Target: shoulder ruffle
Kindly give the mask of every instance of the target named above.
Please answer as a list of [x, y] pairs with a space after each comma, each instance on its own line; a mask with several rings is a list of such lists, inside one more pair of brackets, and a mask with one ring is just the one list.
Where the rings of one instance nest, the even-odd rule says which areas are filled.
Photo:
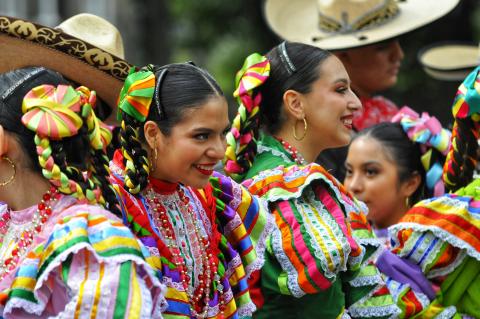
[[[56, 223], [48, 240], [29, 253], [16, 272], [4, 309], [4, 318], [19, 312], [40, 315], [50, 311], [47, 307], [53, 299], [62, 297], [53, 295], [55, 286], [62, 281], [68, 291], [62, 291], [68, 298], [60, 313], [51, 313], [50, 316], [73, 316], [74, 312], [86, 314], [92, 312], [92, 306], [96, 306], [97, 313], [106, 315], [112, 312], [128, 317], [130, 311], [139, 311], [138, 315], [142, 318], [161, 318], [161, 310], [167, 306], [163, 294], [165, 289], [145, 260], [149, 254], [145, 247], [138, 242], [129, 229], [120, 222], [107, 218], [100, 208], [87, 205], [77, 205], [66, 209]], [[120, 292], [121, 287], [124, 291]]]

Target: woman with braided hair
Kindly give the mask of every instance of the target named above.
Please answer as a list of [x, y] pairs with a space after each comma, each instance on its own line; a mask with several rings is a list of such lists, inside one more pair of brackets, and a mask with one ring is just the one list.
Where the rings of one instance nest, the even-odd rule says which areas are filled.
[[476, 152], [478, 147], [477, 140], [479, 132], [480, 108], [480, 67], [469, 74], [459, 88], [453, 104], [454, 123], [450, 149], [444, 167], [444, 176], [445, 186], [454, 193], [422, 200], [414, 206], [394, 225], [389, 228], [392, 246], [390, 250], [385, 250], [378, 258], [377, 265], [389, 278], [387, 282], [390, 291], [403, 311], [402, 318], [480, 318], [480, 221], [478, 211], [480, 204], [480, 179], [473, 177], [472, 172], [477, 160]]
[[152, 253], [151, 263], [160, 275], [161, 282], [167, 286], [166, 297], [168, 305], [163, 312], [164, 318], [241, 318], [250, 316], [256, 307], [251, 300], [247, 280], [251, 273], [262, 266], [265, 239], [272, 225], [271, 219], [260, 201], [230, 179], [214, 172], [213, 168], [224, 156], [226, 147], [225, 136], [230, 127], [226, 100], [216, 81], [204, 70], [189, 62], [162, 66], [148, 66], [136, 72], [132, 70], [126, 80], [119, 99], [119, 110], [121, 117], [121, 149], [117, 150], [111, 165], [115, 187], [121, 200], [124, 220]]
[[369, 208], [368, 219], [372, 224], [378, 237], [384, 238], [387, 245], [389, 241], [387, 227], [397, 223], [411, 206], [421, 200], [429, 197], [443, 195], [445, 191], [442, 176], [442, 170], [450, 144], [450, 131], [444, 129], [435, 117], [431, 117], [426, 113], [419, 114], [407, 107], [403, 107], [393, 118], [391, 122], [381, 123], [361, 131], [355, 135], [349, 147], [346, 163], [346, 177], [344, 183], [347, 189], [358, 199], [364, 202]]
[[260, 309], [254, 314], [254, 318], [381, 318], [394, 316], [399, 311], [385, 287], [379, 273], [372, 261], [381, 244], [374, 236], [363, 212], [364, 206], [347, 193], [344, 187], [321, 166], [312, 163], [323, 149], [347, 145], [351, 137], [353, 113], [361, 107], [359, 100], [351, 90], [349, 77], [341, 62], [329, 52], [306, 44], [283, 42], [265, 55], [251, 54], [236, 77], [237, 89], [234, 94], [239, 100], [238, 114], [227, 138], [228, 146], [224, 163], [226, 172], [244, 184], [252, 194], [260, 196], [269, 203], [270, 212], [275, 218], [275, 227], [267, 239], [265, 266], [253, 278], [251, 285], [258, 288], [255, 292], [255, 302]]
[[146, 249], [117, 217], [102, 207], [115, 208], [113, 189], [108, 184], [108, 161], [105, 155], [106, 148], [111, 139], [110, 131], [94, 114], [96, 93], [85, 87], [74, 88], [58, 73], [42, 67], [31, 67], [0, 74], [0, 199], [9, 206], [1, 212], [0, 223], [0, 317], [5, 318], [161, 318], [160, 308], [165, 304], [162, 286], [144, 258], [149, 256]]

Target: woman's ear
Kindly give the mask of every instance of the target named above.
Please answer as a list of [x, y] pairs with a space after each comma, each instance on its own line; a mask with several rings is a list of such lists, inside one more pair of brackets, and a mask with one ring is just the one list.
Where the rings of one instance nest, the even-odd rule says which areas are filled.
[[291, 115], [287, 117], [293, 117], [297, 119], [297, 120], [301, 120], [305, 118], [305, 112], [303, 98], [302, 94], [294, 90], [286, 90], [283, 95], [283, 102], [286, 113]]
[[419, 173], [415, 171], [410, 178], [405, 181], [402, 186], [403, 192], [406, 197], [410, 197], [417, 190], [420, 185], [422, 181], [422, 178]]
[[8, 139], [5, 132], [4, 128], [0, 124], [0, 157], [8, 152], [8, 145], [9, 147]]
[[163, 134], [161, 132], [158, 126], [155, 122], [151, 121], [147, 121], [144, 125], [144, 133], [145, 139], [150, 149], [157, 147], [157, 142]]

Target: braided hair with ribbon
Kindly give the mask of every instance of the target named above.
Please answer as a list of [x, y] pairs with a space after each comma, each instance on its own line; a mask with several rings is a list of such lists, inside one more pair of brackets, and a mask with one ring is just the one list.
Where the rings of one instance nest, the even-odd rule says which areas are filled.
[[[81, 200], [86, 199], [90, 203], [106, 204], [101, 188], [106, 188], [108, 171], [103, 171], [103, 177], [95, 170], [96, 165], [92, 161], [98, 150], [98, 140], [102, 140], [100, 148], [104, 157], [106, 148], [111, 139], [111, 134], [107, 128], [95, 131], [91, 124], [95, 116], [92, 108], [95, 102], [95, 93], [84, 87], [75, 90], [72, 86], [62, 85], [40, 85], [30, 90], [23, 99], [22, 108], [23, 115], [21, 121], [27, 128], [35, 133], [34, 139], [38, 156], [38, 161], [42, 170], [42, 174], [46, 178], [63, 193], [72, 195]], [[66, 154], [73, 151], [66, 151], [71, 141], [69, 139], [77, 136], [87, 137], [89, 142], [91, 156], [80, 160], [76, 165], [71, 163]], [[96, 124], [101, 126], [100, 121]]]
[[272, 135], [277, 133], [285, 122], [285, 115], [282, 109], [284, 93], [288, 90], [294, 90], [304, 94], [310, 92], [312, 84], [319, 78], [319, 69], [323, 61], [332, 54], [327, 51], [310, 45], [292, 42], [283, 42], [271, 50], [264, 56], [254, 53], [247, 57], [242, 67], [238, 72], [235, 79], [236, 87], [234, 95], [238, 102], [238, 112], [232, 123], [232, 128], [227, 137], [227, 149], [224, 161], [224, 169], [227, 174], [237, 181], [242, 181], [252, 165], [257, 153], [257, 141], [260, 129]]
[[450, 146], [451, 132], [441, 126], [440, 122], [434, 117], [430, 116], [425, 112], [420, 115], [408, 107], [404, 107], [392, 118], [392, 122], [400, 124], [410, 140], [419, 145], [421, 153], [421, 162], [425, 171], [425, 185], [428, 192], [427, 196], [440, 196], [444, 194], [445, 188], [442, 176], [442, 168], [445, 161], [445, 157]]
[[480, 133], [480, 67], [478, 67], [469, 74], [458, 88], [453, 104], [452, 110], [454, 121], [451, 140], [451, 144], [443, 170], [443, 177], [447, 188], [453, 192], [469, 184], [473, 178], [473, 173], [478, 161], [478, 141]]
[[155, 167], [156, 163], [150, 163], [145, 147], [144, 125], [145, 121], [154, 121], [164, 135], [168, 136], [175, 125], [182, 120], [185, 110], [196, 107], [214, 96], [223, 96], [223, 92], [210, 74], [192, 63], [176, 63], [163, 66], [149, 65], [139, 70], [131, 69], [122, 89], [118, 100], [119, 116], [121, 120], [120, 140], [125, 169], [125, 177], [124, 188], [133, 194], [137, 194], [147, 186], [151, 166]]

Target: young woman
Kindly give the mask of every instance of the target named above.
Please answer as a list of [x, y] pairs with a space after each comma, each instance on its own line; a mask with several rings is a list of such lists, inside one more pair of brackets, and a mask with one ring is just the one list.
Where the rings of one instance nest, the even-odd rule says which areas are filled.
[[214, 173], [213, 168], [224, 156], [226, 145], [225, 136], [230, 127], [226, 100], [219, 86], [206, 71], [189, 63], [161, 66], [149, 66], [128, 76], [120, 96], [119, 107], [122, 118], [121, 142], [123, 148], [117, 152], [112, 166], [117, 189], [123, 205], [124, 220], [154, 255], [151, 263], [157, 270], [163, 283], [167, 286], [166, 298], [169, 306], [163, 312], [164, 318], [236, 318], [248, 316], [256, 309], [250, 298], [247, 279], [254, 270], [259, 270], [263, 263], [265, 238], [272, 224], [260, 202], [243, 188], [224, 176]]
[[441, 196], [444, 192], [442, 177], [442, 169], [450, 143], [451, 132], [442, 128], [438, 120], [425, 113], [420, 115], [406, 106], [392, 119], [393, 123], [381, 123], [359, 132], [354, 138], [349, 147], [346, 163], [346, 171], [345, 186], [358, 199], [367, 204], [369, 211], [368, 217], [378, 235], [385, 237], [386, 228], [398, 222], [408, 209], [420, 200], [433, 196]]
[[377, 261], [378, 267], [390, 277], [387, 282], [390, 290], [403, 310], [403, 317], [428, 318], [480, 318], [480, 300], [477, 295], [480, 290], [480, 225], [478, 216], [480, 179], [474, 178], [472, 173], [477, 161], [478, 140], [480, 129], [480, 96], [478, 88], [480, 67], [468, 75], [459, 88], [453, 106], [453, 113], [455, 120], [452, 136], [452, 144], [444, 168], [445, 185], [455, 193], [427, 199], [418, 203], [404, 215], [400, 221], [389, 229], [392, 240], [392, 249], [384, 251]]
[[319, 165], [310, 164], [323, 149], [347, 145], [351, 136], [353, 113], [361, 108], [360, 102], [350, 88], [350, 79], [341, 62], [328, 52], [305, 44], [283, 42], [264, 56], [257, 54], [250, 55], [237, 75], [237, 89], [235, 93], [240, 103], [239, 111], [227, 140], [229, 144], [226, 154], [225, 171], [244, 183], [253, 194], [260, 196], [269, 203], [270, 212], [275, 218], [276, 226], [267, 239], [266, 261], [256, 281], [260, 286], [255, 302], [261, 307], [254, 318], [310, 318], [389, 317], [398, 312], [375, 267], [370, 261], [380, 244], [374, 237], [363, 213], [363, 207], [350, 196], [341, 184]]
[[111, 139], [110, 131], [97, 119], [94, 110], [96, 94], [85, 87], [74, 89], [59, 73], [43, 68], [31, 67], [0, 74], [0, 200], [8, 204], [9, 209], [3, 209], [0, 218], [0, 317], [5, 318], [98, 318], [161, 318], [159, 309], [164, 302], [160, 282], [143, 258], [149, 254], [120, 220], [99, 205], [115, 208], [115, 196], [108, 184], [108, 161], [104, 152]]

